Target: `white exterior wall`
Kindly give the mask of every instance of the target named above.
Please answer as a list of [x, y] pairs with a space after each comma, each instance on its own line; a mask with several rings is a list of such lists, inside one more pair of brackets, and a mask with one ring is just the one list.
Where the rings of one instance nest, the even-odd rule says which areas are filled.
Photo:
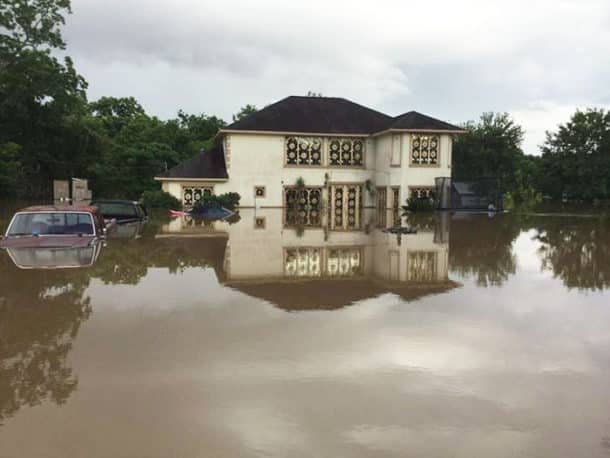
[[[213, 186], [215, 195], [230, 192], [237, 192], [241, 195], [240, 207], [283, 207], [283, 186], [293, 186], [299, 177], [303, 178], [306, 186], [323, 186], [325, 182], [325, 174], [329, 174], [329, 183], [364, 183], [370, 179], [374, 186], [400, 187], [400, 202], [404, 203], [408, 196], [408, 188], [414, 186], [434, 186], [436, 177], [451, 176], [452, 136], [446, 134], [440, 135], [440, 161], [438, 166], [416, 166], [410, 164], [410, 154], [411, 134], [400, 132], [390, 132], [383, 135], [366, 138], [365, 168], [294, 166], [285, 166], [285, 136], [268, 134], [228, 134], [226, 140], [229, 146], [227, 153], [227, 170], [230, 178], [227, 182], [185, 181], [162, 181], [162, 188], [179, 199], [182, 199], [182, 186], [190, 185]], [[375, 206], [375, 198], [364, 191], [363, 200], [365, 207]], [[266, 194], [264, 198], [254, 198], [254, 186], [265, 186]], [[400, 165], [391, 165], [392, 157], [400, 159]], [[327, 146], [325, 142], [324, 149], [324, 161], [327, 161]], [[391, 193], [388, 188], [388, 201]]]

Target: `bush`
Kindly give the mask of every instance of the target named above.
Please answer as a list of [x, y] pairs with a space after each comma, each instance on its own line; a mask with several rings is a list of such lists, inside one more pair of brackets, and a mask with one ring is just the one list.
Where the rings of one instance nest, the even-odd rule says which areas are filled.
[[542, 194], [531, 187], [521, 187], [512, 192], [508, 192], [503, 195], [503, 205], [505, 209], [512, 211], [518, 210], [519, 211], [531, 211], [542, 202]]
[[431, 211], [435, 209], [434, 200], [430, 198], [419, 198], [415, 196], [412, 196], [407, 199], [407, 209], [412, 212]]
[[225, 208], [230, 210], [234, 210], [239, 204], [240, 198], [240, 194], [231, 192], [219, 195], [204, 195], [199, 202], [194, 205], [193, 210], [196, 213], [201, 212], [208, 209], [215, 208]]
[[168, 193], [161, 190], [156, 190], [152, 191], [146, 191], [141, 195], [140, 202], [147, 208], [156, 208], [178, 210], [182, 208], [182, 205], [179, 199]]

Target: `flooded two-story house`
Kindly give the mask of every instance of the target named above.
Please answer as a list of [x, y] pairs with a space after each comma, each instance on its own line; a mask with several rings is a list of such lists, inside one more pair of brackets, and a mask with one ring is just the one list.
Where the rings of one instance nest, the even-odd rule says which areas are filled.
[[156, 177], [163, 189], [178, 198], [185, 207], [190, 207], [206, 193], [220, 194], [234, 191], [241, 196], [240, 207], [273, 208], [293, 208], [300, 216], [300, 225], [313, 226], [322, 225], [321, 209], [327, 210], [326, 226], [338, 230], [356, 229], [362, 225], [360, 210], [365, 207], [398, 208], [411, 196], [428, 196], [434, 193], [437, 177], [451, 177], [452, 145], [454, 135], [461, 133], [462, 129], [443, 121], [412, 111], [393, 117], [342, 98], [289, 96], [227, 126], [218, 133], [214, 147]]

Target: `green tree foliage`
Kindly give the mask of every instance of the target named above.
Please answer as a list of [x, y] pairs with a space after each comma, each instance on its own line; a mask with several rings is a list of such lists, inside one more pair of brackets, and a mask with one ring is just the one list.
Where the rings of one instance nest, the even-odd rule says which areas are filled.
[[232, 116], [233, 122], [239, 121], [240, 120], [258, 111], [257, 107], [251, 104], [247, 104], [239, 110], [240, 111]]
[[[70, 13], [70, 0], [6, 0], [0, 4], [0, 145], [10, 143], [19, 145], [19, 161], [23, 178], [21, 187], [15, 191], [33, 197], [41, 186], [50, 184], [51, 179], [65, 176], [70, 168], [74, 170], [79, 164], [72, 161], [73, 152], [66, 148], [66, 141], [91, 143], [82, 137], [90, 132], [79, 124], [84, 113], [86, 82], [76, 71], [70, 58], [65, 56], [62, 62], [55, 55], [54, 51], [63, 49], [65, 44], [61, 35], [61, 27], [64, 23], [64, 15]], [[86, 155], [90, 150], [85, 146], [82, 156]]]
[[20, 179], [21, 165], [19, 158], [19, 145], [12, 143], [8, 143], [0, 146], [0, 195], [10, 196], [13, 194]]
[[580, 199], [590, 201], [597, 199], [610, 199], [610, 112], [602, 109], [590, 109], [585, 111], [577, 111], [566, 124], [560, 125], [556, 132], [547, 132], [547, 137], [542, 149], [543, 153], [541, 162], [541, 166], [544, 173], [540, 175], [541, 187], [544, 193], [558, 199], [565, 196], [572, 199]]
[[218, 130], [225, 125], [223, 120], [214, 116], [187, 114], [180, 111], [175, 119], [163, 121], [149, 115], [133, 97], [103, 97], [93, 103], [87, 103], [86, 95], [87, 83], [76, 71], [70, 57], [56, 57], [66, 46], [61, 33], [66, 14], [71, 13], [70, 0], [6, 0], [0, 3], [0, 159], [0, 196], [18, 196], [32, 198], [49, 198], [52, 180], [78, 177], [89, 178], [95, 196], [138, 198], [143, 191], [157, 189], [154, 176], [199, 152], [201, 148], [210, 147]]
[[524, 155], [521, 149], [524, 133], [523, 129], [513, 121], [507, 113], [483, 113], [477, 123], [471, 121], [463, 125], [467, 133], [457, 136], [453, 149], [453, 176], [462, 179], [473, 179], [483, 177], [497, 177], [504, 189], [512, 189], [515, 185], [517, 173], [517, 165]]
[[142, 107], [132, 98], [120, 98], [105, 97], [89, 105], [90, 120], [106, 143], [101, 154], [102, 160], [95, 161], [89, 172], [94, 192], [99, 196], [138, 199], [144, 191], [158, 190], [158, 186], [153, 177], [197, 153], [201, 149], [209, 145], [220, 128], [224, 126], [224, 121], [214, 116], [186, 114], [180, 110], [176, 119], [165, 121], [147, 115]]

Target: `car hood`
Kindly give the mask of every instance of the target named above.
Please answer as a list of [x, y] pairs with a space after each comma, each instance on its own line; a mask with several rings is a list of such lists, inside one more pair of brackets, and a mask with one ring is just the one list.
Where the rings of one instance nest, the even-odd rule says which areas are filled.
[[22, 237], [10, 237], [0, 240], [0, 248], [77, 248], [86, 247], [90, 245], [92, 241], [97, 238], [94, 236], [26, 236]]

